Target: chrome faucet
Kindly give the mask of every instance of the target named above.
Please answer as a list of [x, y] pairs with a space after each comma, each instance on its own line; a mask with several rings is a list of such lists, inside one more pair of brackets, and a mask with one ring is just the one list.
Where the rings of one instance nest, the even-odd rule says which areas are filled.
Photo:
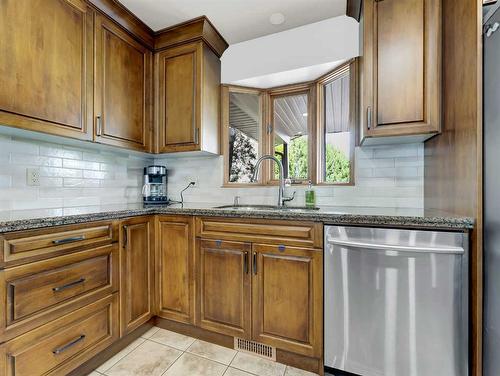
[[295, 191], [291, 197], [284, 197], [285, 179], [284, 180], [283, 167], [282, 162], [277, 158], [271, 155], [264, 155], [258, 159], [255, 165], [254, 169], [254, 173], [251, 181], [254, 182], [258, 179], [258, 175], [261, 163], [265, 160], [271, 160], [275, 162], [278, 166], [279, 174], [279, 182], [278, 203], [277, 207], [284, 207], [286, 202], [293, 200], [295, 195]]

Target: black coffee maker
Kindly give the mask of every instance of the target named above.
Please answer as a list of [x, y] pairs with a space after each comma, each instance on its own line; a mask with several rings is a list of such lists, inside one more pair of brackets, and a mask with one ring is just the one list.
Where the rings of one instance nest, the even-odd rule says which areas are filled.
[[142, 190], [143, 200], [144, 204], [151, 205], [160, 204], [164, 205], [168, 203], [167, 190], [167, 170], [165, 166], [153, 165], [144, 168], [144, 184]]

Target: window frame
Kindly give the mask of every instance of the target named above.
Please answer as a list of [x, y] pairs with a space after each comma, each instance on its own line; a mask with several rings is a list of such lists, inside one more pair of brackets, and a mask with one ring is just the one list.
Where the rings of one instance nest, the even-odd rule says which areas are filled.
[[[292, 185], [294, 186], [307, 185], [309, 181], [314, 182], [316, 178], [316, 172], [314, 167], [316, 162], [316, 157], [315, 142], [316, 136], [315, 132], [316, 116], [316, 111], [315, 107], [316, 99], [315, 81], [303, 83], [283, 86], [270, 89], [267, 93], [267, 107], [269, 110], [266, 115], [268, 127], [267, 128], [267, 144], [268, 146], [267, 153], [274, 156], [274, 140], [275, 136], [274, 113], [274, 99], [290, 96], [306, 94], [308, 102], [307, 106], [308, 110], [307, 128], [308, 132], [308, 178], [296, 181]], [[276, 185], [280, 182], [274, 178], [274, 165], [268, 168], [268, 173], [266, 177], [266, 185]]]
[[[358, 95], [358, 59], [352, 59], [316, 80], [316, 89], [317, 101], [316, 105], [317, 115], [317, 135], [316, 139], [317, 149], [317, 163], [315, 166], [317, 179], [313, 184], [323, 186], [355, 186], [355, 151], [357, 136], [357, 129], [356, 125], [359, 118]], [[324, 167], [325, 155], [324, 144], [325, 126], [324, 111], [325, 107], [324, 94], [324, 86], [342, 76], [347, 71], [349, 71], [349, 118], [350, 140], [350, 153], [349, 157], [350, 165], [350, 173], [349, 182], [326, 182], [324, 177], [325, 165]]]
[[[313, 185], [322, 186], [355, 186], [355, 148], [357, 144], [357, 126], [359, 115], [359, 68], [358, 57], [346, 62], [315, 80], [306, 82], [265, 89], [225, 84], [221, 84], [221, 151], [223, 158], [223, 182], [222, 187], [246, 188], [278, 185], [278, 180], [274, 179], [274, 166], [270, 163], [262, 163], [258, 181], [245, 183], [229, 182], [229, 94], [233, 92], [259, 95], [259, 100], [261, 115], [261, 124], [258, 157], [267, 154], [274, 155], [274, 127], [273, 120], [274, 116], [273, 99], [280, 97], [303, 94], [308, 94], [308, 179], [293, 182], [293, 186], [302, 186], [307, 185], [310, 179]], [[326, 182], [324, 178], [324, 130], [325, 126], [324, 115], [324, 86], [344, 74], [348, 69], [350, 73], [349, 88], [349, 99], [350, 103], [349, 112], [350, 146], [350, 173], [349, 182]]]
[[266, 145], [265, 128], [265, 114], [264, 105], [265, 103], [263, 90], [235, 85], [221, 85], [221, 137], [221, 150], [223, 157], [223, 187], [245, 187], [260, 186], [264, 185], [265, 174], [259, 174], [259, 179], [255, 182], [241, 183], [229, 181], [229, 130], [230, 126], [229, 121], [229, 97], [230, 93], [255, 94], [259, 96], [259, 104], [261, 116], [260, 127], [260, 135], [258, 157], [259, 157], [265, 154], [267, 149]]

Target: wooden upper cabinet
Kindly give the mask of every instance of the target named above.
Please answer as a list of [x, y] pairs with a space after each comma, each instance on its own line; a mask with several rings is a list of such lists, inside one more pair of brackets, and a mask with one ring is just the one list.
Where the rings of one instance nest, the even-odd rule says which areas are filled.
[[198, 264], [198, 292], [197, 296], [199, 300], [197, 307], [196, 325], [202, 328], [231, 336], [243, 338], [250, 338], [251, 318], [251, 288], [250, 257], [251, 245], [247, 243], [222, 241], [218, 240], [208, 240], [200, 239], [198, 243], [198, 252], [197, 256]]
[[153, 235], [153, 220], [149, 217], [138, 217], [123, 222], [121, 226], [120, 242], [121, 252], [121, 269], [120, 298], [121, 336], [130, 332], [149, 320], [153, 314], [153, 306], [152, 302], [153, 294], [153, 250], [154, 246]]
[[150, 50], [138, 42], [113, 22], [101, 15], [97, 15], [95, 24], [96, 44], [96, 59], [95, 104], [95, 126], [94, 135], [96, 142], [143, 151], [150, 151], [153, 124], [152, 119], [152, 54]]
[[440, 132], [441, 111], [441, 0], [364, 0], [364, 49], [362, 61], [362, 96], [361, 118], [364, 141], [372, 137], [387, 136], [430, 135]]
[[252, 284], [253, 302], [253, 340], [289, 351], [309, 356], [321, 357], [322, 353], [322, 332], [323, 299], [322, 286], [323, 277], [322, 268], [322, 250], [299, 248], [284, 246], [262, 245], [253, 244], [253, 254], [254, 262]]
[[219, 58], [204, 43], [200, 41], [166, 49], [155, 54], [155, 82], [157, 141], [157, 151], [161, 153], [168, 152], [193, 151], [205, 151], [217, 154], [219, 150], [220, 64]]
[[0, 10], [0, 124], [57, 135], [83, 139], [91, 139], [92, 119], [93, 51], [93, 12], [83, 0], [57, 0], [35, 1], [1, 0]]
[[156, 249], [156, 297], [157, 315], [163, 318], [186, 323], [194, 323], [194, 302], [195, 298], [194, 283], [194, 217], [185, 216], [159, 216], [156, 221], [157, 244]]

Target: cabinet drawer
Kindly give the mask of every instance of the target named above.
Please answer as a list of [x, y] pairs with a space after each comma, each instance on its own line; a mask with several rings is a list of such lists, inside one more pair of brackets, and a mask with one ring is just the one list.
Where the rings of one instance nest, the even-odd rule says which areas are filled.
[[5, 265], [18, 264], [59, 254], [74, 250], [78, 250], [112, 242], [117, 240], [115, 225], [109, 222], [103, 222], [58, 227], [40, 230], [17, 232], [10, 233], [3, 235], [0, 239], [0, 265]]
[[0, 353], [3, 358], [4, 370], [3, 374], [10, 376], [64, 375], [104, 349], [118, 338], [118, 295], [114, 294], [45, 325], [2, 345]]
[[118, 289], [118, 246], [115, 244], [50, 259], [16, 267], [9, 268], [1, 272], [0, 277], [2, 293], [5, 297], [4, 319], [0, 320], [2, 325], [0, 329], [1, 339], [5, 340], [62, 315], [102, 296], [107, 296]]
[[322, 248], [323, 245], [322, 224], [314, 222], [301, 222], [274, 220], [246, 219], [236, 218], [232, 219], [224, 218], [208, 218], [198, 217], [196, 220], [196, 234], [198, 237], [236, 240], [253, 242], [256, 238], [261, 243], [282, 244], [295, 245], [309, 247]]

